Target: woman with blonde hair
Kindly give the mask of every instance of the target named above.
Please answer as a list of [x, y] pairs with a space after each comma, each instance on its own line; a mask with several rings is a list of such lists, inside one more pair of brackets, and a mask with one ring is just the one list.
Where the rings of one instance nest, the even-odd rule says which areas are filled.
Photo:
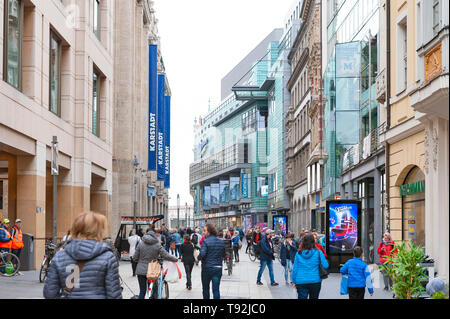
[[118, 267], [118, 263], [110, 246], [103, 242], [107, 228], [107, 222], [106, 217], [100, 214], [92, 212], [88, 212], [80, 215], [74, 221], [71, 230], [71, 240], [62, 251], [57, 252], [52, 261], [47, 279], [44, 287], [43, 294], [46, 299], [55, 298], [86, 299], [121, 299], [122, 297]]

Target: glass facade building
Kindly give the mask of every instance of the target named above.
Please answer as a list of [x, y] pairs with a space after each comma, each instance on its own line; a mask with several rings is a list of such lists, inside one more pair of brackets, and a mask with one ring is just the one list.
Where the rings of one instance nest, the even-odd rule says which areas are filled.
[[214, 221], [219, 228], [235, 224], [245, 229], [253, 226], [272, 227], [270, 215], [289, 210], [289, 202], [284, 187], [284, 151], [285, 129], [284, 117], [291, 99], [285, 84], [289, 78], [290, 66], [287, 64], [292, 28], [286, 31], [279, 41], [271, 41], [264, 55], [256, 61], [250, 70], [245, 70], [241, 79], [232, 88], [233, 94], [223, 101], [219, 107], [208, 113], [206, 117], [200, 120], [196, 129], [196, 141], [194, 147], [194, 162], [190, 167], [190, 182], [194, 203], [195, 215], [200, 225], [208, 220]]
[[[375, 0], [362, 1], [356, 0], [339, 1], [335, 0], [328, 0], [327, 5], [327, 62], [323, 78], [324, 95], [326, 99], [323, 117], [325, 149], [330, 156], [324, 166], [322, 197], [330, 199], [341, 192], [341, 177], [344, 155], [350, 149], [358, 146], [363, 139], [378, 127], [378, 103], [375, 96], [375, 80], [378, 73], [378, 49], [379, 17], [378, 13], [379, 1]], [[357, 152], [362, 154], [362, 149], [358, 148]]]

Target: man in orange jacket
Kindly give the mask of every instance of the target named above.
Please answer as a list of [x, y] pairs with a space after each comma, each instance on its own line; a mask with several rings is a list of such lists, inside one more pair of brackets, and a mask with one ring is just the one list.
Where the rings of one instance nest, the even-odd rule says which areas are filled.
[[22, 226], [22, 222], [20, 219], [16, 219], [15, 224], [12, 228], [11, 231], [11, 245], [12, 253], [16, 255], [16, 256], [20, 258], [20, 254], [22, 249], [24, 246], [23, 241]]
[[9, 221], [6, 217], [0, 225], [0, 252], [10, 252], [11, 246], [11, 236], [9, 231], [8, 230]]

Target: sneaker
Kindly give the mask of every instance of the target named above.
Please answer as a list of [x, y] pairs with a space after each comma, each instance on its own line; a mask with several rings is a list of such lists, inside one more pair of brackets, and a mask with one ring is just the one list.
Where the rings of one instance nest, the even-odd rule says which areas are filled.
[[263, 284], [264, 283], [260, 282], [255, 283], [260, 286], [263, 285]]
[[275, 282], [270, 285], [272, 286], [278, 286], [279, 284]]
[[289, 281], [286, 281], [286, 285], [289, 285], [290, 284]]

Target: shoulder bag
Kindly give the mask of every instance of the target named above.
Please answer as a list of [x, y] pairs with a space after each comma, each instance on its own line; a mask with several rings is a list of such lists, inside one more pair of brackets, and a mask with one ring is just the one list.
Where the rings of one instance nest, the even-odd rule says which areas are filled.
[[321, 261], [320, 251], [318, 249], [319, 259], [319, 275], [321, 279], [327, 279], [328, 277], [328, 271], [322, 266]]

